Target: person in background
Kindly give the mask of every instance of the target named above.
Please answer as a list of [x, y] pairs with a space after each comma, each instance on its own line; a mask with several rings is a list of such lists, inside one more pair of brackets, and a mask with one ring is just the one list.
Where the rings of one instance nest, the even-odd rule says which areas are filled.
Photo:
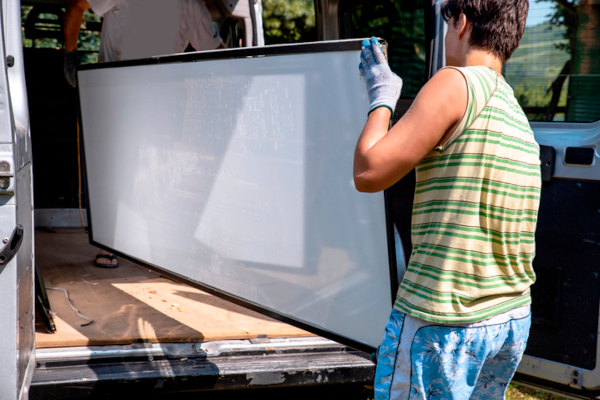
[[[224, 48], [220, 35], [203, 0], [68, 0], [64, 20], [65, 51], [64, 60], [64, 74], [67, 81], [72, 87], [77, 87], [76, 70], [78, 64], [77, 45], [84, 12], [89, 9], [103, 18], [98, 61], [103, 62], [118, 61], [151, 57], [159, 55]], [[101, 249], [94, 263], [101, 267], [118, 267], [118, 260], [116, 256]]]
[[368, 119], [356, 146], [354, 172], [355, 187], [361, 192], [376, 192], [390, 187], [415, 168], [417, 177], [412, 220], [412, 254], [379, 348], [375, 384], [375, 399], [502, 399], [523, 355], [530, 330], [530, 286], [536, 281], [532, 263], [535, 253], [535, 233], [541, 189], [539, 149], [527, 118], [502, 74], [502, 67], [517, 47], [524, 32], [529, 6], [528, 0], [444, 0], [441, 11], [449, 26], [445, 40], [447, 68], [440, 70], [421, 90], [408, 112], [389, 130], [389, 122], [402, 89], [402, 80], [391, 71], [375, 37], [364, 43], [359, 69], [366, 82], [371, 104]]
[[77, 44], [84, 11], [90, 9], [103, 18], [99, 55], [99, 62], [117, 61], [192, 51], [210, 50], [224, 47], [219, 33], [203, 0], [68, 0], [65, 15], [64, 27], [65, 41], [65, 77], [72, 86], [76, 85], [75, 71], [77, 64]]

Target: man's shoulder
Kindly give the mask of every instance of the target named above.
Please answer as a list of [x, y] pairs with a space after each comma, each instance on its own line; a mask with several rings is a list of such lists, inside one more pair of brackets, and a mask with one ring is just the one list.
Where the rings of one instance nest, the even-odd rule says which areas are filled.
[[466, 72], [464, 68], [452, 67], [447, 67], [440, 69], [426, 84], [437, 89], [458, 90], [467, 89], [466, 82], [467, 84]]
[[427, 82], [422, 91], [425, 96], [433, 103], [443, 102], [445, 106], [450, 108], [458, 106], [461, 117], [468, 94], [468, 83], [464, 74], [458, 69], [452, 67], [448, 67], [440, 70]]

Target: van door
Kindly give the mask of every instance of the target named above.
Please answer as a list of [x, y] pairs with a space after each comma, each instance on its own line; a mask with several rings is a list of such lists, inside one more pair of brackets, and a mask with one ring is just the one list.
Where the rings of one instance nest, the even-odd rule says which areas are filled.
[[355, 190], [352, 177], [354, 147], [367, 116], [368, 100], [358, 69], [362, 40], [351, 40], [194, 53], [132, 61], [82, 66], [78, 73], [90, 217], [90, 239], [93, 244], [218, 295], [306, 329], [371, 352], [378, 344], [392, 305], [393, 294], [398, 284], [390, 273], [390, 260], [395, 261], [393, 241], [390, 247], [384, 194], [361, 194]]
[[2, 344], [0, 348], [0, 373], [2, 380], [0, 387], [0, 398], [13, 399], [26, 399], [35, 363], [34, 356], [34, 321], [33, 264], [34, 260], [33, 243], [33, 215], [31, 153], [26, 92], [24, 76], [21, 37], [20, 4], [16, 1], [2, 1], [0, 11], [3, 15], [0, 19], [2, 37], [0, 44], [0, 58], [5, 66], [0, 74], [0, 238], [0, 291], [2, 298], [2, 307], [0, 311], [0, 319], [2, 323]]
[[[505, 66], [503, 73], [529, 118], [537, 140], [542, 147], [542, 172], [544, 179], [536, 240], [537, 253], [534, 265], [538, 281], [532, 288], [533, 303], [532, 307], [533, 325], [526, 353], [515, 380], [557, 392], [596, 397], [600, 389], [599, 343], [600, 277], [600, 172], [598, 162], [600, 143], [600, 78], [599, 33], [600, 1], [571, 1], [544, 0], [531, 3], [527, 27], [520, 46]], [[320, 0], [320, 33], [323, 38], [355, 37], [377, 35], [386, 38], [391, 47], [389, 59], [393, 70], [413, 85], [403, 91], [395, 117], [399, 118], [421, 86], [418, 80], [428, 78], [444, 65], [443, 37], [446, 26], [439, 13], [440, 1], [411, 2], [398, 0]], [[409, 176], [389, 191], [393, 219], [402, 239], [405, 255], [410, 254], [410, 209], [414, 187]], [[416, 54], [425, 54], [420, 69], [417, 61]], [[330, 22], [339, 11], [340, 15], [337, 26]], [[422, 38], [417, 34], [425, 30]]]
[[504, 67], [504, 76], [511, 85], [530, 121], [538, 142], [542, 147], [542, 164], [543, 184], [536, 239], [536, 257], [533, 263], [538, 280], [532, 288], [532, 307], [533, 325], [525, 356], [516, 379], [556, 390], [596, 397], [600, 391], [600, 378], [598, 325], [600, 304], [600, 126], [600, 25], [594, 22], [600, 18], [600, 1], [565, 1], [548, 0], [531, 3], [525, 33], [520, 46]]

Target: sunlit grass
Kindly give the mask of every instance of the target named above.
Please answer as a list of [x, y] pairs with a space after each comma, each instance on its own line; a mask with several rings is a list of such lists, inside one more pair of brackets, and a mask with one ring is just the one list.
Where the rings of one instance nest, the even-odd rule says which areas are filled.
[[506, 394], [506, 400], [561, 400], [566, 399], [565, 397], [553, 395], [543, 391], [523, 386], [516, 384], [510, 384]]
[[[516, 384], [511, 384], [508, 389], [506, 393], [506, 400], [567, 400], [565, 397], [553, 395], [547, 392], [531, 388]], [[373, 399], [372, 395], [364, 399], [367, 400], [371, 400]], [[368, 387], [369, 391], [373, 388]]]

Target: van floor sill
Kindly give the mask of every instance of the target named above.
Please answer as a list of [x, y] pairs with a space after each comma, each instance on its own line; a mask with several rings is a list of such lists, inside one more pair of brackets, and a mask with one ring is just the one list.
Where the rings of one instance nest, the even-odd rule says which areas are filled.
[[[117, 348], [90, 347], [78, 349], [82, 351], [106, 351], [104, 358], [75, 353], [75, 348], [52, 352], [48, 348], [37, 352], [44, 357], [39, 357], [30, 391], [30, 399], [60, 399], [106, 397], [130, 392], [135, 395], [201, 391], [296, 387], [357, 384], [368, 385], [373, 381], [375, 367], [369, 355], [321, 338], [313, 338], [313, 340], [289, 339], [272, 340], [264, 343], [252, 343], [248, 341], [228, 341], [220, 343], [204, 343], [197, 347], [180, 345], [158, 344], [141, 347], [134, 345], [121, 347], [122, 352], [131, 351], [119, 358]], [[141, 350], [152, 350], [145, 355]], [[68, 356], [61, 359], [60, 352]]]

